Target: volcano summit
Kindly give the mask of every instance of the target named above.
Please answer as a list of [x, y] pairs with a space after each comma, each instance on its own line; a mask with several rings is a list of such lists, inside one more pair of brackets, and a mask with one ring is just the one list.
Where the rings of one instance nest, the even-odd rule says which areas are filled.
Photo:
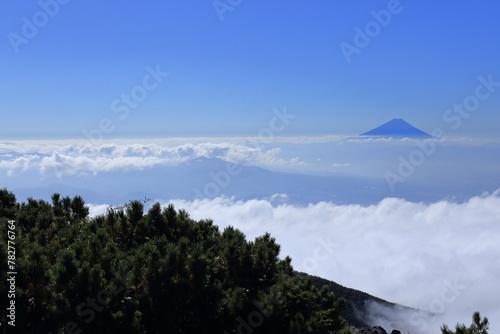
[[380, 138], [395, 138], [402, 139], [400, 138], [419, 139], [434, 139], [437, 138], [413, 126], [404, 120], [399, 118], [398, 119], [394, 119], [382, 125], [367, 132], [366, 132], [359, 135], [363, 137]]

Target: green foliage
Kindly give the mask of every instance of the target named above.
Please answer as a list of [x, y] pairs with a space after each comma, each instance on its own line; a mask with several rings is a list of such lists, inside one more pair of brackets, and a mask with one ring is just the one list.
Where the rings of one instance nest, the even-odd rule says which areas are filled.
[[[171, 205], [163, 209], [157, 202], [146, 212], [142, 201], [132, 201], [123, 207], [109, 208], [105, 215], [89, 219], [89, 211], [81, 197], [68, 198], [53, 194], [51, 203], [30, 198], [25, 203], [17, 204], [14, 195], [5, 190], [0, 190], [0, 229], [4, 236], [8, 219], [15, 219], [17, 228], [16, 248], [17, 252], [16, 327], [22, 333], [84, 333], [245, 333], [337, 333], [347, 325], [341, 315], [345, 301], [336, 297], [327, 287], [316, 288], [310, 280], [294, 274], [290, 258], [279, 259], [280, 245], [267, 233], [249, 242], [240, 230], [230, 227], [222, 231], [210, 220], [194, 221], [185, 210], [177, 210]], [[5, 240], [1, 240], [2, 264], [0, 278], [6, 280]], [[2, 284], [2, 302], [0, 316], [6, 320], [6, 291]]]
[[[373, 323], [362, 317], [360, 317], [360, 311], [364, 310], [367, 301], [372, 301], [389, 306], [394, 306], [395, 304], [373, 296], [361, 291], [345, 287], [337, 283], [315, 276], [304, 273], [297, 273], [299, 276], [310, 279], [315, 287], [320, 288], [326, 285], [338, 298], [343, 298], [347, 301], [341, 316], [352, 326], [358, 328], [362, 328], [364, 327], [369, 328], [373, 326]], [[407, 308], [408, 312], [413, 309]]]
[[468, 328], [463, 324], [457, 324], [454, 331], [450, 330], [446, 324], [441, 327], [442, 334], [488, 334], [489, 326], [489, 321], [485, 316], [482, 320], [481, 317], [480, 312], [475, 312], [472, 317], [472, 324]]
[[13, 219], [15, 215], [17, 208], [16, 198], [14, 194], [10, 193], [6, 188], [0, 190], [0, 217], [2, 218]]

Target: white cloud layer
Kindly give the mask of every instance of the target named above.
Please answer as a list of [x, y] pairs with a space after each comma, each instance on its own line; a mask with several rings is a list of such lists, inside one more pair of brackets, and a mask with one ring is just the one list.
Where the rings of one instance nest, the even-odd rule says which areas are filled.
[[341, 206], [323, 202], [303, 207], [287, 205], [276, 205], [275, 198], [264, 200], [236, 201], [226, 198], [191, 201], [171, 201], [179, 208], [185, 208], [194, 219], [211, 218], [222, 228], [231, 225], [241, 229], [250, 239], [269, 231], [282, 246], [282, 256], [291, 255], [295, 269], [333, 280], [343, 285], [361, 290], [390, 301], [436, 313], [434, 318], [421, 313], [392, 311], [398, 320], [374, 319], [389, 326], [403, 322], [410, 327], [412, 333], [440, 333], [439, 326], [443, 323], [453, 326], [458, 322], [470, 324], [472, 313], [477, 310], [490, 319], [492, 332], [500, 331], [500, 306], [498, 302], [500, 269], [500, 190], [494, 193], [472, 198], [461, 204], [444, 201], [431, 204], [414, 203], [395, 198], [387, 198], [373, 206], [345, 205]]
[[[401, 158], [408, 159], [422, 153], [421, 147], [411, 140], [343, 138], [336, 136], [325, 136], [315, 137], [301, 136], [299, 137], [274, 137], [271, 141], [267, 138], [249, 137], [219, 138], [192, 138], [107, 140], [98, 145], [93, 145], [84, 140], [42, 141], [26, 141], [0, 142], [0, 175], [16, 176], [25, 172], [35, 172], [45, 176], [66, 176], [93, 175], [103, 172], [130, 170], [142, 170], [151, 166], [174, 165], [199, 157], [218, 158], [231, 162], [283, 171], [332, 173], [345, 172], [361, 176], [384, 178], [385, 172], [397, 169]], [[496, 180], [498, 161], [498, 143], [492, 142], [481, 146], [480, 142], [456, 138], [448, 139], [439, 141], [424, 158], [425, 166], [418, 166], [418, 171], [423, 170], [422, 174], [432, 177], [438, 169], [453, 169], [470, 175], [470, 161], [481, 160], [488, 173], [493, 167]], [[475, 159], [463, 159], [472, 155]]]
[[248, 144], [204, 142], [200, 143], [191, 143], [173, 146], [163, 145], [155, 143], [140, 143], [91, 145], [85, 142], [69, 142], [65, 144], [60, 144], [49, 142], [42, 143], [30, 142], [18, 142], [14, 143], [0, 143], [0, 168], [6, 171], [7, 175], [12, 176], [17, 175], [28, 170], [37, 170], [43, 175], [55, 175], [59, 177], [75, 175], [92, 174], [120, 170], [139, 170], [158, 165], [175, 165], [202, 156], [209, 158], [219, 158], [230, 162], [268, 167], [287, 166], [295, 166], [305, 164], [297, 157], [286, 159], [280, 158], [280, 148], [266, 149], [257, 142]]

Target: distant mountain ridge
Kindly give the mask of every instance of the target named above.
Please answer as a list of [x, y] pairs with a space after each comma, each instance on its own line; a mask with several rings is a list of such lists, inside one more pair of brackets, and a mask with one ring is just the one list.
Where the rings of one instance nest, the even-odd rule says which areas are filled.
[[[311, 279], [313, 285], [319, 289], [326, 285], [334, 293], [337, 298], [342, 296], [346, 301], [346, 307], [342, 315], [347, 320], [349, 324], [357, 328], [368, 328], [377, 325], [381, 325], [376, 320], [388, 320], [386, 322], [390, 323], [392, 328], [407, 329], [412, 327], [411, 323], [407, 320], [418, 312], [427, 316], [432, 316], [428, 312], [394, 303], [369, 294], [365, 292], [343, 286], [333, 281], [320, 277], [301, 272], [296, 272], [300, 276]], [[378, 310], [370, 306], [375, 304], [381, 306]]]
[[220, 196], [233, 197], [240, 200], [268, 199], [277, 194], [286, 194], [288, 204], [299, 204], [316, 203], [320, 201], [330, 201], [340, 204], [359, 203], [374, 204], [391, 194], [384, 181], [342, 174], [334, 174], [322, 176], [271, 171], [260, 167], [243, 165], [216, 158], [199, 157], [174, 166], [153, 166], [145, 169], [102, 173], [92, 176], [91, 180], [87, 177], [66, 177], [63, 184], [55, 182], [44, 187], [13, 188], [13, 192], [22, 200], [35, 195], [39, 198], [50, 200], [50, 196], [55, 192], [60, 192], [64, 195], [85, 194], [91, 203], [104, 203], [114, 205], [125, 203], [131, 198], [141, 198], [145, 197], [164, 200], [177, 199], [193, 200], [198, 199], [212, 199]]
[[361, 134], [359, 135], [365, 137], [388, 138], [398, 138], [421, 139], [435, 139], [437, 138], [415, 127], [404, 120], [400, 118], [396, 118], [398, 119], [393, 119], [367, 132]]
[[401, 186], [396, 193], [390, 191], [384, 179], [379, 179], [345, 174], [313, 175], [272, 171], [260, 167], [243, 165], [215, 158], [198, 157], [175, 166], [156, 166], [138, 170], [99, 173], [90, 177], [68, 176], [61, 180], [34, 187], [11, 187], [20, 200], [24, 200], [30, 196], [50, 201], [50, 196], [56, 191], [65, 196], [83, 195], [91, 203], [98, 204], [121, 205], [133, 198], [149, 198], [161, 200], [182, 199], [186, 200], [205, 199], [212, 199], [219, 196], [232, 197], [239, 200], [270, 199], [276, 194], [287, 194], [286, 199], [273, 200], [275, 204], [283, 202], [290, 204], [305, 205], [322, 201], [334, 203], [338, 205], [356, 204], [369, 205], [375, 204], [388, 197], [398, 197], [413, 201], [437, 201], [451, 195], [465, 199], [484, 190], [484, 185], [480, 184], [469, 189], [472, 193], [463, 193], [454, 188], [442, 190], [442, 185], [437, 183], [435, 187], [405, 184]]

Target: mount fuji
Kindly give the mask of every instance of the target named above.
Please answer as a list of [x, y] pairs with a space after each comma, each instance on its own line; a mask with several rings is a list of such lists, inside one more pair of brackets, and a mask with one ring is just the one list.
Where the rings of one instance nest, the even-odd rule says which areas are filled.
[[382, 124], [382, 125], [367, 132], [361, 134], [360, 136], [366, 137], [381, 138], [397, 138], [422, 139], [435, 139], [437, 138], [415, 127], [402, 119], [398, 118], [399, 119], [393, 119], [386, 123]]

